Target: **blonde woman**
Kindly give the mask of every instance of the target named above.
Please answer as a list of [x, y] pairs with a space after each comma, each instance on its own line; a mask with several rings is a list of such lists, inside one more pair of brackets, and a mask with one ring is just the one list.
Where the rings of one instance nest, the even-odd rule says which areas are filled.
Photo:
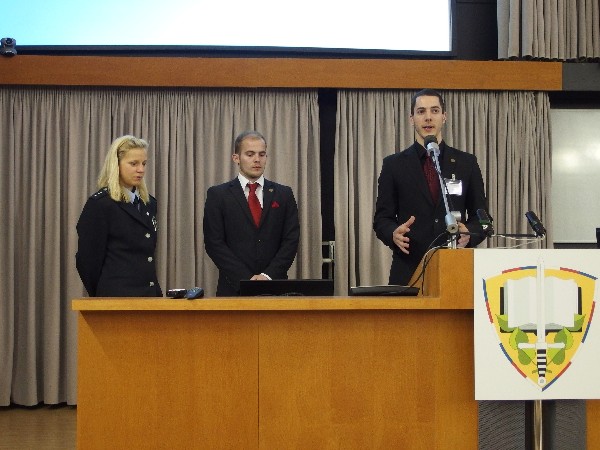
[[113, 140], [98, 179], [99, 191], [95, 193], [87, 200], [77, 224], [78, 242], [78, 250], [76, 256], [76, 265], [81, 279], [89, 295], [93, 297], [135, 296], [148, 297], [161, 297], [162, 293], [156, 274], [155, 253], [157, 238], [157, 203], [155, 198], [149, 195], [144, 179], [147, 161], [148, 142], [133, 136], [123, 136]]

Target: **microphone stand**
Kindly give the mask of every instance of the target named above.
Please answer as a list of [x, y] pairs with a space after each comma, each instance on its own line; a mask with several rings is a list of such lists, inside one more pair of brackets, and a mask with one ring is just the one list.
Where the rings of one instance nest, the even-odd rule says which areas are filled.
[[430, 144], [427, 149], [434, 162], [437, 175], [440, 183], [440, 187], [445, 208], [446, 214], [445, 218], [446, 228], [448, 232], [451, 236], [450, 241], [450, 248], [457, 249], [457, 236], [459, 228], [456, 219], [450, 210], [447, 195], [447, 188], [442, 176], [438, 157], [439, 151], [437, 144], [434, 145]]
[[515, 238], [536, 238], [540, 240], [546, 237], [546, 231], [545, 229], [533, 211], [528, 211], [525, 215], [532, 229], [534, 230], [535, 234], [522, 234], [494, 233], [493, 220], [485, 209], [478, 209], [476, 212], [478, 218], [484, 232], [485, 237], [490, 238], [494, 237]]
[[540, 237], [535, 234], [512, 234], [500, 233], [496, 233], [488, 237], [501, 237], [520, 238], [536, 238]]

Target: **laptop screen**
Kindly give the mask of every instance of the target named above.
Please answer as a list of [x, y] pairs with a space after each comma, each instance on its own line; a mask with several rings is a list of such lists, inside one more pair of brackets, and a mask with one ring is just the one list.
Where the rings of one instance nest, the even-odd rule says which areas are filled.
[[267, 281], [251, 280], [240, 280], [240, 296], [333, 296], [334, 292], [334, 284], [333, 280], [323, 279], [289, 279], [285, 280], [271, 280]]

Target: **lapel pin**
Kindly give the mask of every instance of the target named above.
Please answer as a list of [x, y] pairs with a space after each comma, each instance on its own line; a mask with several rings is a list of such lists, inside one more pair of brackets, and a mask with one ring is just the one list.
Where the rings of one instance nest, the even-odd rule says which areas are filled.
[[269, 192], [273, 192], [273, 188], [269, 188]]

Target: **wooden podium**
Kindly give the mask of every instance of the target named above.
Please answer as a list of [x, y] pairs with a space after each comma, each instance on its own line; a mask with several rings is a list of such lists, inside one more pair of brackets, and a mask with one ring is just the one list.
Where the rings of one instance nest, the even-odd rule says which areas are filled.
[[73, 309], [79, 311], [77, 440], [79, 449], [127, 448], [276, 449], [477, 449], [477, 404], [474, 398], [473, 312], [473, 253], [469, 250], [443, 250], [436, 253], [426, 271], [425, 297], [213, 298], [194, 300], [119, 298], [73, 299]]

